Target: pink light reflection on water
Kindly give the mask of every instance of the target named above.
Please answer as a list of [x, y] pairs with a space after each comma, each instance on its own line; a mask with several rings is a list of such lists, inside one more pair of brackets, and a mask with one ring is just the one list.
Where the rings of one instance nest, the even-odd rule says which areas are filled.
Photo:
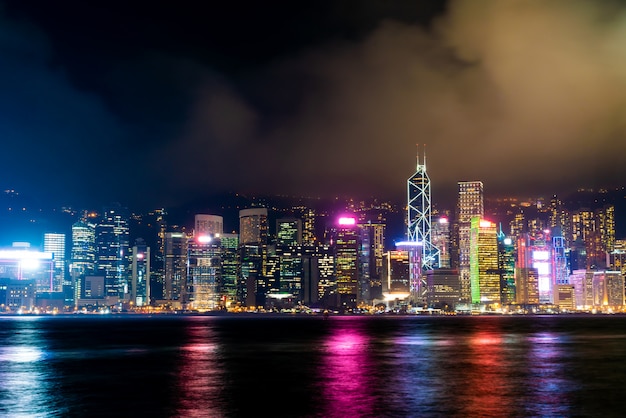
[[375, 402], [374, 388], [376, 383], [372, 379], [370, 371], [373, 367], [369, 352], [369, 337], [358, 327], [362, 324], [346, 319], [342, 321], [336, 320], [339, 325], [332, 331], [332, 335], [324, 344], [324, 356], [322, 361], [321, 374], [325, 404], [324, 417], [340, 417], [367, 416], [373, 409]]
[[199, 322], [196, 326], [189, 327], [188, 343], [181, 347], [181, 358], [177, 380], [178, 406], [175, 416], [194, 417], [221, 417], [226, 415], [224, 411], [224, 402], [222, 398], [223, 372], [218, 363], [218, 346], [214, 332], [208, 324]]

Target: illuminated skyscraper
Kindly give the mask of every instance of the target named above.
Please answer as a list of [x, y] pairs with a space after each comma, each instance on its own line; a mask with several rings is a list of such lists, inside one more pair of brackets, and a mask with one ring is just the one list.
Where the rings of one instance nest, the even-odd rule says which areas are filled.
[[472, 303], [477, 304], [499, 304], [501, 300], [500, 272], [498, 262], [498, 256], [497, 233], [496, 224], [478, 217], [474, 217], [471, 221], [470, 238], [470, 274]]
[[515, 276], [515, 246], [513, 240], [505, 235], [501, 229], [498, 234], [498, 249], [499, 255], [498, 259], [501, 287], [501, 302], [506, 305], [516, 303]]
[[59, 292], [63, 291], [63, 286], [67, 284], [65, 278], [65, 260], [66, 262], [65, 253], [65, 234], [53, 233], [44, 233], [44, 252], [49, 252], [53, 254], [53, 260], [52, 267], [53, 265], [52, 280], [52, 288], [48, 291]]
[[213, 310], [220, 307], [221, 297], [220, 293], [221, 275], [221, 249], [219, 241], [213, 239], [209, 236], [205, 235], [195, 236], [193, 240], [189, 241], [187, 259], [187, 278], [188, 308], [201, 311], [206, 310]]
[[93, 275], [95, 271], [95, 262], [96, 258], [95, 247], [95, 225], [83, 221], [79, 221], [72, 225], [72, 239], [70, 273], [74, 289], [74, 299], [75, 303], [82, 297], [84, 297], [84, 291], [83, 286], [85, 277]]
[[624, 279], [620, 271], [597, 271], [593, 273], [592, 285], [593, 289], [593, 305], [604, 310], [609, 309], [617, 310], [623, 308], [624, 304]]
[[130, 302], [139, 307], [150, 304], [150, 259], [150, 247], [147, 246], [143, 240], [139, 239], [133, 247], [131, 254], [131, 279], [129, 288], [130, 292]]
[[451, 268], [450, 241], [450, 224], [447, 216], [439, 216], [432, 225], [432, 233], [431, 231], [433, 245], [439, 250], [439, 261], [440, 267], [448, 269]]
[[220, 293], [226, 307], [228, 307], [236, 303], [237, 299], [237, 280], [239, 276], [239, 270], [240, 268], [238, 260], [239, 236], [238, 234], [232, 234], [222, 234], [219, 239], [222, 253], [222, 284]]
[[254, 208], [248, 209], [240, 210], [239, 214], [240, 224], [239, 243], [240, 259], [240, 276], [237, 293], [239, 302], [245, 303], [246, 306], [263, 306], [265, 303], [265, 294], [267, 287], [266, 267], [267, 259], [268, 221], [268, 214], [266, 208]]
[[518, 252], [517, 267], [521, 269], [534, 269], [536, 273], [537, 284], [539, 296], [539, 303], [545, 303], [558, 304], [558, 288], [554, 271], [554, 249], [552, 240], [549, 231], [545, 231], [542, 235], [537, 234], [534, 236], [527, 234], [522, 235], [518, 241]]
[[196, 214], [195, 217], [194, 236], [201, 236], [205, 235], [214, 237], [223, 233], [223, 217], [221, 216], [205, 214]]
[[268, 236], [268, 213], [266, 208], [252, 208], [252, 209], [239, 210], [240, 230], [240, 245], [255, 244], [266, 245]]
[[358, 223], [359, 233], [359, 243], [360, 247], [359, 252], [359, 300], [370, 300], [382, 297], [382, 284], [381, 282], [383, 266], [383, 256], [385, 248], [385, 233], [386, 225], [383, 219], [365, 221]]
[[97, 270], [99, 274], [105, 276], [105, 290], [106, 296], [118, 296], [122, 301], [128, 293], [129, 271], [128, 265], [129, 259], [129, 234], [128, 219], [123, 209], [119, 206], [116, 207], [106, 208], [96, 228], [96, 260]]
[[180, 308], [186, 296], [186, 287], [188, 238], [186, 234], [181, 232], [167, 232], [165, 235], [165, 250], [164, 285], [164, 299]]
[[290, 218], [284, 218], [276, 220], [276, 243], [277, 247], [293, 246], [302, 245], [302, 222], [300, 219]]
[[339, 298], [339, 305], [344, 308], [355, 308], [357, 304], [358, 290], [358, 263], [359, 241], [359, 235], [355, 217], [344, 216], [338, 219], [334, 232], [335, 264], [337, 291]]
[[573, 271], [569, 278], [570, 282], [574, 287], [576, 309], [583, 310], [591, 309], [593, 302], [593, 280], [594, 272], [580, 269]]
[[429, 177], [426, 171], [425, 155], [423, 164], [420, 164], [418, 155], [416, 172], [407, 180], [407, 231], [408, 241], [418, 242], [422, 243], [422, 255], [421, 260], [423, 269], [428, 270], [440, 267], [439, 256], [439, 251], [434, 245], [432, 241], [431, 230], [431, 186]]
[[477, 217], [482, 218], [484, 214], [483, 197], [483, 183], [479, 181], [458, 182], [459, 192], [457, 210], [458, 249], [459, 259], [460, 298], [462, 303], [471, 303], [472, 297], [470, 275], [470, 240], [471, 222], [472, 218]]

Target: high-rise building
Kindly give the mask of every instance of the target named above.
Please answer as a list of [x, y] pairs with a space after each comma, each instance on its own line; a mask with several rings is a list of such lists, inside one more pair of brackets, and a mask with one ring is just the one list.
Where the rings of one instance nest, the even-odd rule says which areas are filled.
[[75, 304], [81, 297], [85, 297], [84, 292], [84, 280], [86, 276], [92, 276], [95, 272], [95, 263], [96, 259], [95, 242], [95, 225], [82, 220], [72, 224], [72, 237], [71, 254], [70, 273], [74, 289], [74, 298]]
[[432, 229], [431, 233], [433, 245], [439, 250], [439, 262], [440, 268], [449, 269], [451, 268], [450, 239], [450, 223], [447, 216], [439, 216], [432, 224]]
[[409, 248], [400, 246], [396, 248], [398, 249], [385, 252], [383, 256], [383, 269], [382, 292], [386, 300], [405, 300], [410, 297], [410, 263]]
[[458, 194], [457, 215], [456, 219], [457, 225], [456, 229], [458, 234], [457, 240], [459, 260], [458, 264], [459, 268], [460, 290], [460, 298], [462, 303], [470, 303], [472, 299], [470, 273], [470, 242], [471, 220], [476, 217], [482, 218], [484, 214], [483, 191], [483, 183], [479, 181], [463, 181], [458, 183]]
[[460, 287], [458, 271], [453, 269], [434, 269], [426, 272], [427, 294], [427, 307], [450, 310], [455, 308], [459, 301], [460, 291]]
[[238, 258], [239, 238], [239, 234], [223, 233], [219, 238], [221, 248], [222, 260], [222, 283], [220, 293], [225, 307], [229, 307], [237, 303], [237, 284], [240, 268]]
[[574, 288], [576, 309], [581, 310], [588, 310], [592, 308], [593, 304], [593, 280], [594, 272], [581, 269], [572, 271], [569, 279]]
[[47, 291], [57, 292], [61, 292], [64, 285], [67, 285], [65, 278], [66, 262], [65, 252], [66, 246], [65, 234], [57, 233], [44, 233], [44, 252], [49, 252], [53, 254], [53, 260], [52, 283], [51, 288]]
[[165, 253], [164, 260], [164, 288], [163, 295], [165, 300], [178, 307], [182, 307], [183, 302], [186, 297], [187, 257], [188, 247], [188, 238], [186, 234], [182, 232], [167, 232], [165, 235], [165, 244], [164, 249]]
[[593, 289], [593, 305], [603, 309], [614, 309], [612, 310], [622, 309], [624, 305], [624, 279], [620, 271], [597, 271], [593, 273], [592, 285]]
[[500, 272], [499, 268], [498, 259], [497, 229], [495, 223], [482, 219], [478, 216], [471, 219], [470, 240], [470, 275], [472, 302], [474, 304], [501, 304], [501, 299]]
[[284, 218], [276, 220], [276, 247], [297, 246], [302, 244], [302, 222], [300, 219], [292, 218]]
[[416, 171], [407, 181], [407, 231], [408, 241], [419, 242], [422, 244], [422, 255], [421, 259], [424, 271], [440, 267], [439, 255], [439, 251], [432, 242], [431, 227], [431, 188], [430, 179], [427, 173], [426, 168], [425, 155], [421, 165], [418, 155]]
[[385, 249], [385, 233], [386, 225], [384, 220], [380, 219], [370, 220], [372, 219], [358, 223], [359, 235], [359, 277], [358, 292], [360, 301], [372, 300], [382, 296], [383, 256]]
[[359, 235], [355, 217], [351, 216], [343, 216], [338, 219], [334, 229], [333, 240], [335, 252], [335, 269], [337, 289], [337, 293], [339, 297], [339, 305], [343, 308], [351, 309], [357, 307], [358, 287], [358, 280], [359, 274], [358, 269]]
[[498, 234], [498, 251], [499, 253], [498, 260], [500, 276], [501, 290], [501, 300], [502, 304], [507, 305], [515, 303], [516, 299], [515, 280], [515, 255], [516, 257], [515, 246], [513, 240], [505, 235], [501, 229]]
[[268, 254], [268, 213], [266, 208], [252, 208], [239, 211], [240, 228], [239, 235], [240, 267], [240, 277], [238, 285], [238, 300], [248, 306], [263, 306], [265, 303], [265, 293], [267, 289], [267, 266], [266, 266]]
[[517, 266], [520, 268], [532, 268], [536, 270], [537, 274], [539, 297], [539, 303], [546, 304], [558, 304], [558, 288], [554, 271], [555, 262], [553, 242], [550, 236], [550, 232], [546, 230], [541, 234], [537, 233], [533, 236], [529, 234], [524, 234], [518, 241], [517, 251], [518, 255]]
[[96, 260], [97, 270], [99, 274], [105, 277], [105, 288], [106, 296], [117, 296], [123, 301], [128, 293], [129, 275], [129, 233], [128, 218], [124, 210], [120, 206], [105, 208], [100, 221], [96, 227]]
[[223, 217], [221, 216], [206, 214], [196, 214], [195, 217], [194, 236], [210, 236], [214, 237], [223, 234]]
[[240, 230], [239, 237], [240, 245], [257, 244], [266, 245], [268, 237], [268, 213], [266, 208], [252, 208], [239, 211]]
[[219, 241], [212, 238], [206, 235], [200, 235], [189, 241], [188, 245], [187, 262], [187, 287], [188, 301], [187, 308], [201, 311], [218, 309], [222, 304], [220, 291], [221, 277], [221, 247]]
[[138, 239], [132, 249], [131, 256], [131, 279], [129, 287], [130, 293], [130, 302], [138, 307], [144, 306], [150, 304], [150, 273], [151, 275], [150, 263], [151, 259], [150, 254], [150, 249], [143, 240]]

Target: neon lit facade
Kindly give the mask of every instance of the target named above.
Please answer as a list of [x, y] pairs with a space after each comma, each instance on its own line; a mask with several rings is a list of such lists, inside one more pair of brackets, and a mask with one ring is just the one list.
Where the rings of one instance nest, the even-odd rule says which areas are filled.
[[208, 310], [212, 310], [218, 308], [221, 300], [219, 292], [219, 287], [221, 280], [221, 250], [219, 242], [214, 241], [202, 242], [199, 239], [189, 240], [187, 259], [187, 289], [189, 300], [188, 308], [201, 311]]
[[49, 252], [53, 254], [53, 260], [52, 285], [49, 291], [56, 292], [61, 292], [65, 283], [65, 242], [66, 235], [61, 233], [44, 233], [44, 252]]
[[471, 220], [475, 217], [482, 217], [484, 213], [483, 198], [483, 183], [479, 181], [464, 181], [458, 183], [458, 191], [459, 189], [457, 211], [458, 233], [459, 276], [460, 282], [460, 298], [462, 303], [469, 303], [471, 299], [470, 260], [470, 240]]
[[422, 243], [422, 253], [421, 262], [424, 270], [429, 270], [440, 267], [439, 256], [439, 251], [432, 241], [431, 232], [431, 186], [429, 177], [426, 170], [425, 155], [423, 164], [420, 164], [418, 155], [416, 171], [407, 181], [407, 236], [409, 241]]
[[359, 231], [356, 225], [356, 218], [352, 217], [341, 217], [337, 222], [334, 244], [335, 252], [335, 265], [337, 292], [339, 296], [339, 305], [348, 308], [356, 307], [358, 290], [358, 263], [359, 241]]
[[105, 277], [105, 286], [106, 296], [119, 296], [122, 300], [128, 292], [129, 276], [129, 230], [128, 219], [124, 211], [121, 207], [105, 208], [105, 210], [100, 222], [96, 227], [96, 252], [97, 268], [98, 274]]
[[498, 254], [497, 233], [496, 224], [478, 217], [474, 217], [471, 222], [470, 239], [470, 265], [471, 299], [472, 303], [492, 304], [501, 302], [500, 285], [500, 274], [498, 260]]

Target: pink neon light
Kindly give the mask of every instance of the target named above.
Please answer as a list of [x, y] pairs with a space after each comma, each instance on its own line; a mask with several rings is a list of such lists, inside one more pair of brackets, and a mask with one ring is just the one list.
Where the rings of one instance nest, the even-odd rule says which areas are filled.
[[347, 226], [355, 225], [356, 223], [356, 218], [352, 217], [340, 217], [337, 224]]

